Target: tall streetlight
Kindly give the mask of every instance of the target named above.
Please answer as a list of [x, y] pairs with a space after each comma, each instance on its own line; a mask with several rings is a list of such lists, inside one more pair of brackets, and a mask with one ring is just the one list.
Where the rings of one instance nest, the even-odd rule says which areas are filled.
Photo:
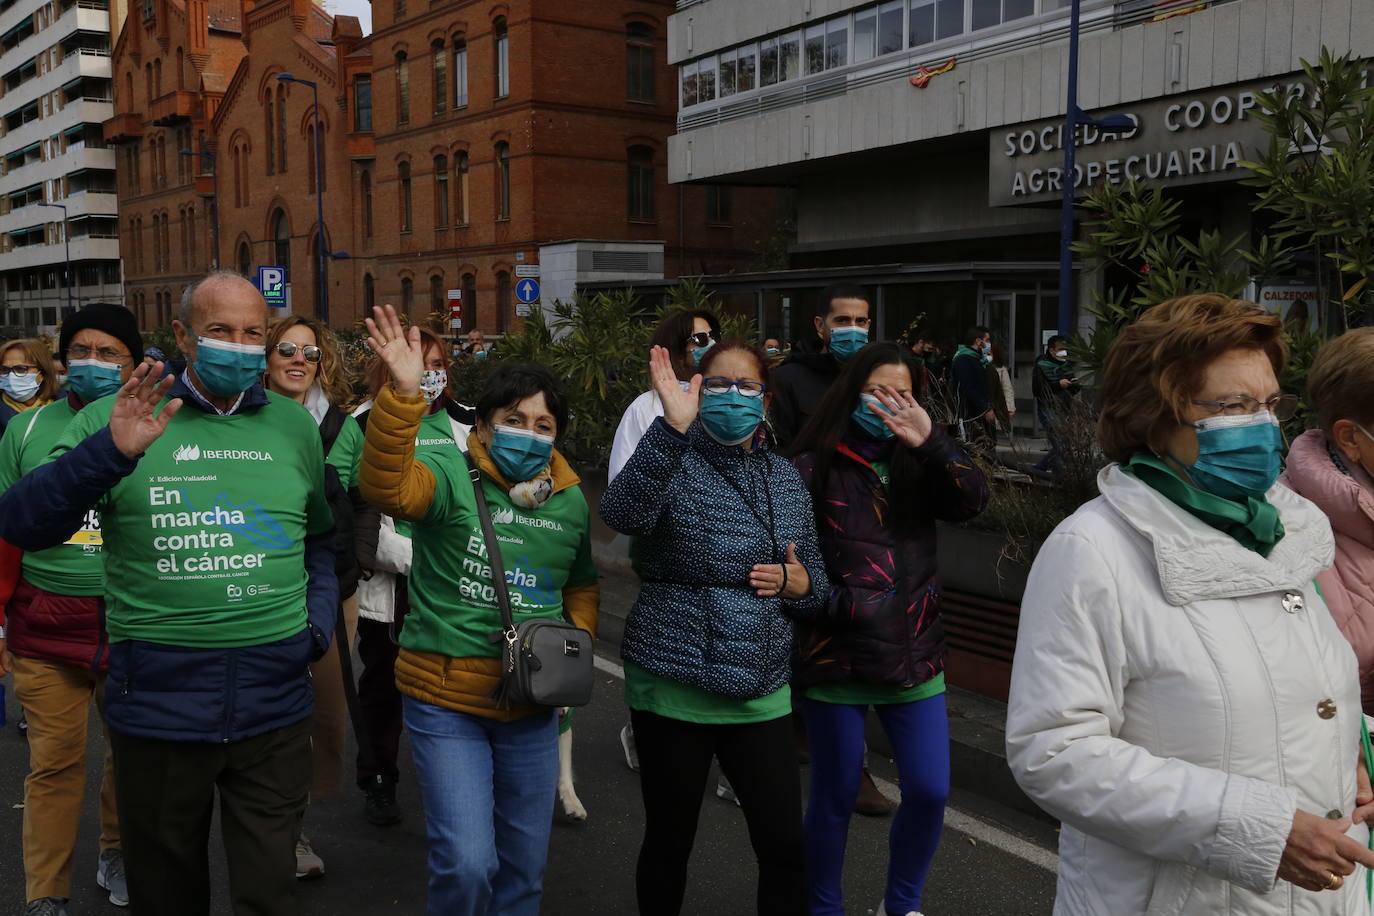
[[71, 272], [70, 249], [70, 229], [67, 206], [62, 204], [39, 201], [38, 206], [57, 208], [63, 210], [63, 217], [65, 256], [65, 265], [64, 270], [66, 282], [68, 313], [74, 312], [74, 304]]
[[322, 162], [322, 124], [318, 99], [318, 88], [316, 82], [297, 78], [289, 73], [282, 73], [277, 75], [276, 79], [283, 82], [293, 82], [308, 86], [312, 89], [314, 124], [315, 188], [317, 200], [317, 308], [319, 318], [325, 325], [329, 324], [325, 242], [325, 231], [323, 215], [322, 180], [323, 175]]
[[212, 180], [212, 187], [211, 204], [213, 220], [212, 224], [213, 268], [218, 269], [220, 265], [220, 245], [218, 199], [218, 187], [216, 161], [214, 154], [202, 151], [198, 152], [188, 149], [179, 149], [179, 154], [183, 156], [197, 156], [205, 160], [208, 164]]
[[1064, 157], [1061, 178], [1061, 202], [1058, 333], [1070, 337], [1075, 327], [1075, 311], [1072, 290], [1072, 255], [1071, 246], [1074, 239], [1074, 196], [1075, 188], [1076, 130], [1079, 125], [1092, 126], [1104, 132], [1123, 133], [1133, 131], [1137, 125], [1132, 117], [1120, 114], [1108, 115], [1100, 119], [1089, 118], [1078, 106], [1078, 59], [1081, 0], [1071, 0], [1066, 113], [1062, 141]]

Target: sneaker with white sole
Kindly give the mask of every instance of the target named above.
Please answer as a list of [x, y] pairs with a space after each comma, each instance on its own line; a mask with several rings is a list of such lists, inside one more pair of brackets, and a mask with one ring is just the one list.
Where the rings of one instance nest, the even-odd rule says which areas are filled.
[[295, 878], [300, 879], [312, 879], [322, 877], [325, 873], [325, 867], [322, 858], [314, 852], [307, 837], [303, 833], [296, 843], [295, 849], [296, 861], [296, 867]]
[[620, 740], [627, 765], [632, 771], [638, 772], [640, 768], [636, 745], [632, 726], [628, 723], [620, 730]]
[[738, 807], [742, 807], [740, 800], [726, 777], [722, 775], [719, 777], [715, 793], [718, 798], [727, 802], [732, 802]]
[[65, 907], [67, 901], [62, 898], [46, 897], [27, 902], [24, 912], [24, 916], [68, 916], [68, 912]]
[[[876, 916], [891, 916], [885, 907], [885, 900], [879, 902], [878, 908], [876, 912]], [[911, 911], [906, 914], [906, 916], [923, 916], [923, 914], [917, 911]]]
[[96, 879], [98, 885], [109, 893], [109, 902], [115, 906], [126, 907], [129, 903], [127, 880], [122, 853], [119, 849], [112, 848], [102, 851], [99, 857]]

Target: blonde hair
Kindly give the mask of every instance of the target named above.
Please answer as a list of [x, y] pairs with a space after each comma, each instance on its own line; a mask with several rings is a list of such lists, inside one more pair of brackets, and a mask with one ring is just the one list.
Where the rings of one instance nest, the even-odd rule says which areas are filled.
[[[321, 351], [317, 380], [331, 404], [343, 409], [349, 406], [353, 396], [352, 386], [341, 353], [337, 337], [331, 329], [316, 319], [298, 315], [291, 315], [279, 319], [270, 326], [267, 341], [267, 350], [269, 356], [291, 327], [304, 326], [311, 330]], [[270, 387], [265, 374], [264, 387]]]
[[1353, 420], [1365, 426], [1374, 421], [1374, 402], [1371, 398], [1371, 391], [1374, 387], [1374, 327], [1353, 329], [1325, 344], [1318, 353], [1309, 371], [1307, 386], [1307, 402], [1315, 412], [1322, 430], [1329, 436], [1336, 421], [1343, 419]]
[[0, 359], [10, 350], [17, 349], [23, 352], [26, 364], [36, 365], [42, 373], [43, 379], [35, 396], [39, 403], [46, 403], [55, 399], [60, 391], [56, 370], [52, 355], [47, 346], [40, 339], [28, 338], [13, 340], [0, 345]]

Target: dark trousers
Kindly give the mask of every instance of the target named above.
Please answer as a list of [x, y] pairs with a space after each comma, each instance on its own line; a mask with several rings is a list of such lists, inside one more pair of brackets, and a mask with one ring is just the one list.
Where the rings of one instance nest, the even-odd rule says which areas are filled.
[[199, 916], [210, 912], [210, 886], [207, 850], [215, 796], [218, 791], [232, 907], [236, 916], [292, 916], [297, 913], [294, 845], [306, 804], [311, 767], [309, 717], [297, 723], [229, 744], [165, 741], [109, 732], [114, 756], [119, 816], [132, 911], [140, 916]]
[[714, 755], [740, 801], [759, 868], [757, 911], [762, 916], [801, 916], [807, 912], [808, 894], [802, 821], [800, 779], [790, 715], [762, 723], [719, 725], [694, 724], [632, 709], [631, 718], [639, 755], [641, 786], [645, 810], [645, 833], [638, 860], [636, 886], [640, 916], [675, 916], [682, 911], [688, 861], [696, 835], [699, 813]]
[[399, 747], [402, 730], [402, 696], [395, 685], [395, 665], [399, 648], [392, 635], [393, 624], [360, 617], [358, 624], [358, 652], [363, 668], [358, 681], [359, 707], [369, 747], [359, 749], [357, 760], [357, 782], [360, 788], [366, 788], [374, 784], [378, 775], [393, 785], [397, 780]]

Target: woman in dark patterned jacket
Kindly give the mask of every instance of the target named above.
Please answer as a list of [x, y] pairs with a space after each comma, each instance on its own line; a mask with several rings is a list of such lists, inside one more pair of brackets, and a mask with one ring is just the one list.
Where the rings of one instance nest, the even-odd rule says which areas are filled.
[[812, 748], [810, 797], [805, 822], [813, 914], [842, 914], [841, 875], [850, 813], [858, 787], [864, 752], [863, 726], [869, 705], [874, 706], [895, 750], [903, 797], [891, 827], [889, 878], [879, 914], [919, 914], [923, 886], [940, 837], [949, 780], [949, 753], [944, 687], [945, 642], [940, 620], [940, 595], [936, 564], [936, 520], [964, 521], [983, 511], [988, 499], [987, 481], [958, 444], [933, 423], [913, 395], [913, 380], [921, 377], [908, 352], [894, 344], [875, 342], [853, 356], [793, 445], [795, 464], [812, 492], [820, 543], [831, 585], [828, 605], [812, 620], [798, 624], [794, 684], [805, 691], [804, 706]]
[[636, 877], [639, 912], [645, 916], [675, 916], [682, 908], [687, 866], [712, 755], [717, 757], [741, 804], [759, 866], [758, 913], [802, 916], [807, 905], [798, 766], [792, 740], [790, 691], [793, 620], [815, 613], [829, 592], [807, 489], [791, 463], [771, 453], [761, 426], [768, 398], [766, 360], [754, 347], [725, 340], [705, 354], [687, 392], [681, 388], [665, 349], [653, 347], [649, 373], [665, 413], [653, 422], [599, 504], [602, 517], [611, 528], [639, 537], [640, 594], [628, 617], [622, 646], [626, 695], [638, 748], [646, 821]]

